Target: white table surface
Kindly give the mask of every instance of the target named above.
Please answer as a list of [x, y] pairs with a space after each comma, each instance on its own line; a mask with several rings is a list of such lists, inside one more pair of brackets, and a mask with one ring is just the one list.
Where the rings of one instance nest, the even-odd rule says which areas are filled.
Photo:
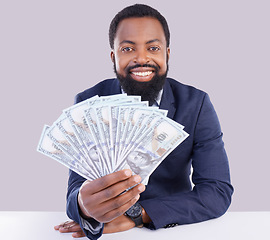
[[[245, 240], [270, 240], [270, 212], [229, 212], [220, 218], [200, 223], [180, 226], [168, 229], [161, 229], [153, 231], [143, 228], [135, 228], [125, 232], [110, 234], [105, 234], [99, 239], [104, 240], [145, 240], [143, 239], [152, 240], [169, 240], [173, 239], [182, 240], [230, 240], [234, 239]], [[64, 212], [16, 212], [9, 211], [7, 212], [0, 212], [0, 239], [7, 240], [67, 240], [73, 239], [70, 233], [63, 234], [54, 230], [54, 226], [69, 219]], [[85, 240], [88, 238], [85, 237], [80, 240]]]

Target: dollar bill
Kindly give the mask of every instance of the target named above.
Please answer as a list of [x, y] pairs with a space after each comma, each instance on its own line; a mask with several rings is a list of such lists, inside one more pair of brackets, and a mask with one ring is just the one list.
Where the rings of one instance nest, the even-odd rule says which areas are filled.
[[148, 179], [149, 176], [168, 155], [181, 143], [190, 135], [181, 128], [183, 127], [170, 119], [160, 116], [150, 128], [145, 132], [141, 138], [134, 142], [134, 146], [132, 150], [127, 153], [124, 157], [122, 161], [123, 166], [119, 165], [119, 169], [122, 168], [129, 168], [136, 174], [140, 175], [143, 181]]
[[157, 107], [149, 107], [147, 102], [142, 102], [140, 96], [128, 96], [125, 94], [119, 94], [110, 96], [95, 96], [75, 105], [63, 110], [63, 113], [50, 127], [46, 125], [43, 130], [38, 147], [38, 151], [56, 160], [87, 179], [93, 180], [122, 169], [127, 168], [131, 169], [133, 173], [141, 175], [144, 184], [147, 184], [150, 175], [168, 155], [172, 151], [188, 137], [188, 133], [183, 130], [184, 126], [166, 117], [168, 112]]
[[87, 159], [88, 165], [93, 165], [99, 177], [105, 174], [102, 172], [103, 167], [97, 146], [89, 127], [85, 118], [84, 111], [90, 107], [94, 105], [98, 104], [102, 101], [97, 95], [91, 98], [73, 106], [64, 110], [63, 111], [69, 121], [77, 140], [77, 145], [79, 145]]
[[142, 108], [146, 108], [146, 110], [148, 106], [148, 102], [139, 102], [141, 103], [131, 104], [127, 104], [119, 107], [119, 111], [118, 122], [119, 124], [117, 130], [116, 146], [118, 146], [117, 157], [117, 159], [121, 160], [122, 153], [125, 151], [126, 144], [125, 144], [128, 138], [131, 131], [132, 122], [132, 118], [134, 113], [134, 109]]
[[111, 107], [114, 106], [113, 104], [119, 104], [117, 106], [118, 107], [120, 103], [121, 101], [121, 105], [128, 104], [128, 103], [133, 104], [131, 100], [121, 100], [117, 101], [112, 101], [108, 102], [108, 105], [100, 105], [94, 108], [94, 112], [96, 116], [97, 121], [97, 125], [99, 136], [98, 138], [103, 149], [103, 153], [104, 152], [109, 154], [106, 154], [107, 158], [106, 158], [109, 162], [110, 172], [112, 171], [114, 164], [114, 153], [115, 149], [114, 148], [114, 144], [112, 143], [113, 137], [112, 139], [110, 135], [112, 127], [111, 115]]
[[74, 171], [85, 178], [90, 180], [94, 180], [95, 176], [92, 174], [92, 170], [90, 169], [86, 169], [80, 165], [80, 164], [76, 159], [62, 151], [61, 149], [57, 147], [53, 141], [49, 138], [48, 133], [50, 126], [46, 125], [45, 125], [43, 129], [42, 134], [40, 140], [38, 144], [37, 151], [55, 160]]
[[161, 115], [165, 116], [167, 115], [167, 111], [154, 108], [135, 108], [131, 113], [130, 115], [129, 122], [134, 122], [133, 126], [131, 123], [130, 128], [128, 131], [130, 132], [124, 144], [124, 150], [120, 158], [121, 159], [123, 155], [130, 151], [134, 146], [135, 141], [141, 138], [142, 137], [144, 132], [155, 122], [155, 118], [157, 118]]
[[101, 134], [99, 129], [97, 125], [97, 117], [95, 113], [95, 111], [93, 107], [88, 108], [90, 109], [85, 110], [85, 118], [89, 129], [95, 143], [96, 149], [100, 157], [101, 169], [100, 169], [102, 173], [100, 174], [103, 176], [107, 174], [110, 170], [109, 162], [110, 162], [108, 154], [104, 145], [103, 146], [103, 141], [101, 138]]
[[72, 145], [68, 142], [66, 138], [59, 129], [56, 124], [53, 124], [48, 130], [47, 134], [48, 136], [58, 148], [62, 150], [65, 154], [75, 159], [83, 166], [85, 166], [89, 167], [89, 165], [86, 160], [84, 155], [77, 149], [72, 147]]

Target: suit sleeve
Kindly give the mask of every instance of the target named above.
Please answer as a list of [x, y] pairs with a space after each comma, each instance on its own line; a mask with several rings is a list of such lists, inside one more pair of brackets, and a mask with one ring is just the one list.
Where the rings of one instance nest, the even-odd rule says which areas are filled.
[[[80, 224], [81, 227], [88, 238], [94, 240], [98, 239], [102, 234], [103, 229], [104, 225], [98, 222], [93, 219], [92, 220], [88, 220], [89, 223], [88, 226], [95, 230], [89, 230], [89, 227], [86, 227], [86, 223], [85, 225], [86, 220], [82, 219], [79, 212], [79, 207], [77, 199], [80, 187], [86, 179], [82, 177], [76, 173], [71, 170], [69, 170], [68, 190], [67, 193], [67, 202], [66, 211], [69, 218]], [[78, 94], [75, 98], [75, 103], [78, 103], [82, 101], [83, 99], [82, 100]], [[98, 229], [97, 232], [95, 229]]]
[[169, 224], [178, 224], [178, 225], [194, 223], [216, 218], [224, 214], [228, 208], [231, 202], [231, 196], [233, 192], [233, 188], [230, 182], [230, 176], [228, 160], [224, 147], [220, 125], [215, 111], [207, 94], [206, 94], [201, 104], [200, 110], [197, 116], [194, 132], [193, 145], [193, 150], [191, 156], [193, 170], [192, 179], [194, 186], [192, 190], [188, 192], [177, 192], [167, 196], [144, 200], [140, 202], [152, 220], [148, 228], [155, 229], [163, 227]]

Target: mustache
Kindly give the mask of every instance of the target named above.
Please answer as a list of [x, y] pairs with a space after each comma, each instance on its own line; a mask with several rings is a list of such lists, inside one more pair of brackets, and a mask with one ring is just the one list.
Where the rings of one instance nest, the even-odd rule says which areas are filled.
[[155, 65], [149, 64], [136, 64], [136, 65], [128, 67], [126, 70], [128, 73], [133, 69], [143, 67], [154, 68], [156, 72], [159, 71], [160, 67]]

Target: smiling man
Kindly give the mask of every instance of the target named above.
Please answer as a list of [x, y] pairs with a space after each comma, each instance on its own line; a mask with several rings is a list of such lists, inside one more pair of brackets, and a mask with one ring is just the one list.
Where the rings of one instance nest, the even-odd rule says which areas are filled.
[[[70, 170], [67, 198], [67, 214], [73, 220], [55, 227], [62, 232], [74, 232], [73, 237], [86, 236], [91, 239], [97, 239], [104, 233], [111, 233], [127, 230], [136, 226], [155, 229], [199, 222], [218, 217], [225, 213], [231, 202], [233, 188], [230, 182], [230, 177], [228, 161], [224, 147], [221, 130], [217, 116], [208, 96], [206, 93], [193, 87], [185, 85], [171, 78], [167, 78], [168, 64], [170, 53], [170, 34], [166, 20], [158, 11], [146, 5], [137, 4], [121, 10], [111, 22], [109, 33], [112, 60], [117, 78], [105, 80], [77, 95], [76, 103], [97, 95], [103, 96], [117, 94], [125, 92], [129, 95], [140, 95], [152, 105], [168, 110], [168, 117], [184, 125], [190, 136], [168, 156], [151, 175], [147, 186], [142, 185], [140, 175], [132, 175], [130, 170], [122, 170], [92, 181], [87, 180]], [[190, 183], [191, 165], [193, 168], [192, 179], [194, 186]], [[123, 192], [130, 187], [131, 191]]]
[[134, 95], [141, 95], [143, 100], [149, 101], [151, 106], [154, 103], [164, 84], [167, 75], [168, 67], [168, 61], [170, 50], [164, 32], [163, 28], [159, 20], [152, 17], [144, 17], [142, 18], [128, 18], [121, 21], [117, 28], [116, 34], [114, 37], [112, 28], [110, 32], [111, 48], [113, 49], [111, 52], [111, 57], [113, 62], [116, 75], [124, 91], [129, 94]]

